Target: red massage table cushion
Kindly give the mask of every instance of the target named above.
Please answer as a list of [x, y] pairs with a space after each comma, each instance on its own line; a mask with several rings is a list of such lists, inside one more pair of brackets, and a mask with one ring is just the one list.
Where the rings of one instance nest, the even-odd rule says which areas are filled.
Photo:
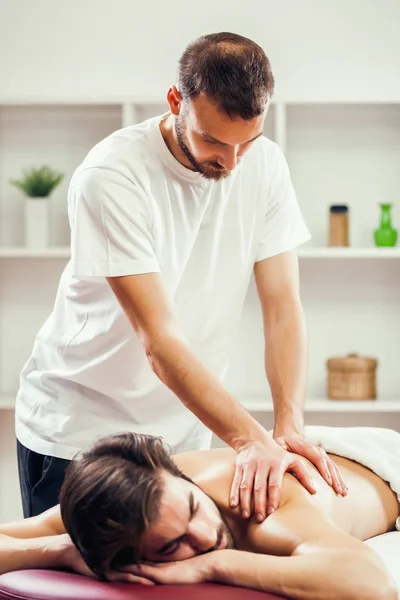
[[7, 573], [0, 576], [0, 600], [7, 600], [163, 600], [175, 600], [179, 599], [196, 600], [282, 600], [277, 596], [243, 588], [210, 583], [190, 585], [151, 586], [103, 582], [69, 572], [46, 570], [24, 570]]

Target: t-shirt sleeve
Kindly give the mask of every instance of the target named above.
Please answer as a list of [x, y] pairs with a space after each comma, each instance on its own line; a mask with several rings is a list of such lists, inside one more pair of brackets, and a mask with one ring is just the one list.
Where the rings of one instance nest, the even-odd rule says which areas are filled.
[[71, 253], [72, 273], [77, 276], [99, 276], [110, 277], [161, 271], [155, 253], [155, 244], [152, 232], [152, 219], [146, 195], [132, 182], [122, 174], [110, 169], [95, 167], [76, 173], [71, 182], [69, 193], [69, 212], [71, 227]]
[[260, 241], [256, 255], [255, 262], [289, 251], [309, 240], [311, 236], [301, 212], [293, 186], [288, 166], [283, 153], [277, 144], [273, 144], [275, 149], [271, 171], [271, 179]]

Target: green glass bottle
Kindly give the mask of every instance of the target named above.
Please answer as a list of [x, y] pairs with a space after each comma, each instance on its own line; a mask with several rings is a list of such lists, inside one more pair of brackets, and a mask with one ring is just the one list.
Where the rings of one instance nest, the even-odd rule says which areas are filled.
[[375, 230], [374, 235], [375, 242], [376, 246], [381, 247], [391, 247], [396, 245], [398, 234], [397, 230], [392, 226], [391, 215], [391, 210], [392, 204], [388, 203], [380, 203], [381, 211], [381, 218], [380, 225], [379, 229]]

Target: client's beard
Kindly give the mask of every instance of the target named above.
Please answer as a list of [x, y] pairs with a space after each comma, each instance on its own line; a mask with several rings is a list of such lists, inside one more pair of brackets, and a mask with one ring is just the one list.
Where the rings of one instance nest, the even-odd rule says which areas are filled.
[[[214, 503], [217, 509], [220, 516], [221, 523], [218, 529], [217, 541], [214, 547], [208, 551], [215, 551], [219, 546], [225, 532], [226, 538], [226, 549], [236, 549], [237, 545], [234, 536], [222, 511], [218, 506], [218, 505]], [[201, 487], [196, 483], [188, 476], [183, 473], [181, 470], [179, 476], [184, 480], [190, 483], [196, 487], [201, 490]]]
[[230, 175], [229, 171], [217, 163], [212, 163], [208, 161], [201, 163], [198, 162], [190, 150], [185, 138], [183, 123], [184, 117], [180, 115], [174, 120], [176, 137], [179, 147], [196, 172], [199, 172], [205, 178], [211, 180], [218, 181]]
[[221, 518], [222, 522], [218, 532], [217, 541], [214, 550], [218, 549], [219, 546], [222, 540], [223, 535], [225, 532], [226, 540], [226, 549], [236, 549], [237, 545], [233, 533], [230, 528], [221, 510], [218, 508]]

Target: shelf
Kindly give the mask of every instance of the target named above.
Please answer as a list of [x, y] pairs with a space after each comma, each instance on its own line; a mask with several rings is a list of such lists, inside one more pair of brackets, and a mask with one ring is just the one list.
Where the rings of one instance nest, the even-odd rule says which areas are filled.
[[334, 259], [350, 259], [354, 258], [375, 259], [400, 258], [400, 247], [334, 247], [305, 247], [303, 248], [299, 248], [298, 253], [299, 258]]
[[[298, 255], [300, 259], [391, 259], [400, 259], [400, 247], [388, 248], [363, 247], [358, 248], [354, 247], [344, 248], [312, 247], [307, 247], [298, 249]], [[0, 258], [70, 258], [70, 248], [67, 246], [56, 246], [40, 249], [34, 249], [21, 246], [0, 246]]]
[[[305, 413], [317, 413], [321, 412], [330, 413], [353, 412], [364, 413], [400, 413], [400, 397], [398, 398], [392, 398], [378, 399], [374, 401], [354, 401], [348, 400], [336, 401], [325, 399], [310, 399], [306, 401], [305, 408]], [[273, 413], [273, 407], [272, 402], [265, 399], [255, 397], [253, 398], [239, 400], [245, 409], [251, 412], [258, 412]]]
[[[4, 94], [0, 96], [0, 105], [16, 106], [17, 105], [25, 106], [40, 105], [46, 106], [67, 105], [116, 105], [131, 104], [146, 105], [166, 103], [166, 94], [153, 94], [155, 93], [144, 96], [140, 95], [130, 95], [90, 94], [75, 96], [54, 96], [52, 97], [40, 95], [8, 96]], [[365, 97], [341, 98], [330, 98], [322, 97], [314, 98], [303, 96], [285, 98], [278, 95], [274, 95], [270, 102], [271, 105], [282, 104], [288, 106], [324, 106], [349, 105], [374, 106], [379, 105], [388, 106], [400, 104], [400, 97], [396, 95], [384, 98], [377, 96], [366, 99]]]
[[[400, 397], [398, 398], [392, 398], [378, 399], [375, 401], [352, 401], [348, 400], [338, 401], [334, 401], [326, 399], [310, 399], [306, 401], [305, 410], [306, 413], [315, 413], [319, 412], [332, 413], [348, 412], [371, 413], [400, 413]], [[271, 402], [260, 397], [254, 397], [247, 399], [238, 399], [245, 409], [251, 412], [256, 412], [273, 413], [273, 406]], [[15, 405], [15, 401], [16, 393], [0, 395], [0, 409], [13, 409]]]
[[0, 97], [0, 106], [83, 106], [88, 105], [113, 106], [122, 106], [126, 104], [139, 105], [153, 105], [166, 104], [166, 94], [164, 98], [160, 95], [142, 96], [136, 96], [89, 95], [77, 97], [58, 97], [56, 96], [52, 97], [35, 95], [31, 96], [19, 97], [13, 97], [4, 95]]
[[0, 258], [70, 258], [70, 248], [67, 246], [57, 246], [40, 249], [35, 249], [22, 246], [7, 246], [1, 247], [0, 245]]

